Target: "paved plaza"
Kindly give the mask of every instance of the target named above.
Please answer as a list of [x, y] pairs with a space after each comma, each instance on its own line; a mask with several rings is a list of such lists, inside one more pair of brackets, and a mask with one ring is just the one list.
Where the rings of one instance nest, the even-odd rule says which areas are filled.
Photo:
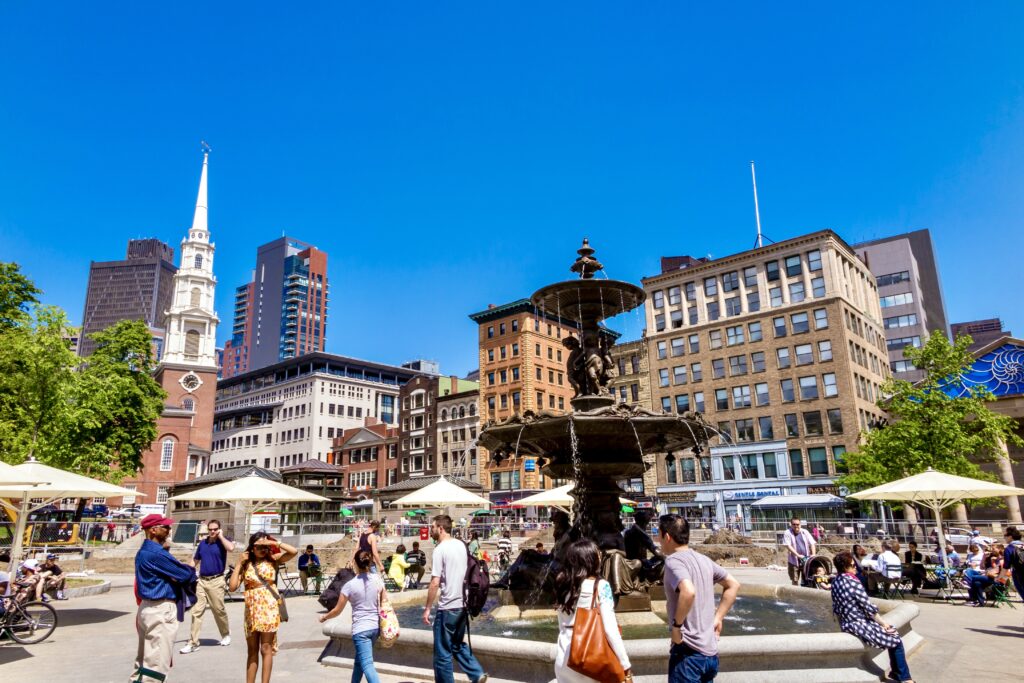
[[[0, 672], [4, 681], [45, 680], [49, 683], [125, 683], [130, 673], [136, 644], [134, 626], [135, 607], [131, 576], [114, 576], [110, 593], [59, 603], [60, 625], [48, 641], [29, 647], [6, 642], [0, 646]], [[914, 626], [926, 642], [909, 660], [917, 683], [932, 681], [1020, 681], [1019, 655], [1024, 639], [1024, 606], [1017, 604], [1017, 610], [1008, 607], [980, 609], [920, 601], [921, 613]], [[280, 651], [275, 659], [274, 680], [349, 680], [348, 670], [322, 668], [316, 661], [326, 642], [317, 618], [322, 609], [313, 597], [289, 598], [290, 621], [282, 627]], [[201, 650], [189, 655], [175, 655], [170, 682], [240, 681], [244, 674], [245, 646], [242, 634], [242, 603], [237, 601], [228, 604], [234, 642], [228, 647], [216, 646], [217, 632], [211, 615], [204, 620]], [[743, 568], [733, 570], [740, 580], [755, 583], [785, 583], [785, 572]], [[188, 620], [179, 627], [176, 650], [187, 642]], [[382, 677], [390, 683], [411, 679]], [[430, 661], [409, 663], [429, 668]]]

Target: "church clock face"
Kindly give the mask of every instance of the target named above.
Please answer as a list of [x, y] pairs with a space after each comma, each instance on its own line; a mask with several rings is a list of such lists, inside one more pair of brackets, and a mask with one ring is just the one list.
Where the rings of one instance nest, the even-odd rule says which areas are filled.
[[180, 378], [179, 382], [185, 390], [191, 393], [200, 387], [203, 383], [199, 376], [194, 373], [190, 372]]

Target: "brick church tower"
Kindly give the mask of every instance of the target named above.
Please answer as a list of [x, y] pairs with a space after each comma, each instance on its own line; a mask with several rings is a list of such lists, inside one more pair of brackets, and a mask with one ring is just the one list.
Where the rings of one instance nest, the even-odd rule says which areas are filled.
[[[139, 504], [165, 504], [168, 491], [173, 484], [205, 474], [208, 468], [211, 449], [215, 397], [218, 371], [215, 344], [218, 319], [214, 309], [215, 279], [213, 272], [214, 245], [210, 242], [207, 215], [207, 182], [208, 150], [204, 156], [193, 223], [180, 248], [180, 266], [174, 278], [172, 304], [167, 312], [164, 351], [154, 376], [168, 395], [161, 415], [157, 423], [158, 437], [143, 455], [143, 466], [136, 476], [125, 480], [122, 485], [146, 495], [133, 501]], [[132, 504], [127, 497], [122, 504]]]

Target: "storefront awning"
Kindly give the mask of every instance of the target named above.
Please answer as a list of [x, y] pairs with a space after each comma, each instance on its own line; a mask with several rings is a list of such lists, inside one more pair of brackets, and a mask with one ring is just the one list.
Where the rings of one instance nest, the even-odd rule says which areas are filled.
[[760, 509], [797, 508], [823, 508], [842, 507], [846, 504], [843, 498], [829, 494], [804, 494], [801, 495], [769, 496], [751, 503], [751, 507]]

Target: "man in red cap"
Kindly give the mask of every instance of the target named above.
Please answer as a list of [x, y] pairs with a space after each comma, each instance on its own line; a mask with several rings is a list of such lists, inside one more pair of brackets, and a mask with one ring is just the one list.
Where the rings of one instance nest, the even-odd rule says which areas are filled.
[[171, 665], [173, 642], [181, 619], [176, 602], [184, 586], [195, 580], [195, 572], [193, 568], [177, 560], [164, 547], [174, 520], [159, 514], [151, 514], [141, 519], [141, 526], [146, 537], [135, 558], [135, 573], [136, 591], [139, 602], [136, 624], [139, 639], [135, 670], [131, 680], [138, 683], [164, 682]]

